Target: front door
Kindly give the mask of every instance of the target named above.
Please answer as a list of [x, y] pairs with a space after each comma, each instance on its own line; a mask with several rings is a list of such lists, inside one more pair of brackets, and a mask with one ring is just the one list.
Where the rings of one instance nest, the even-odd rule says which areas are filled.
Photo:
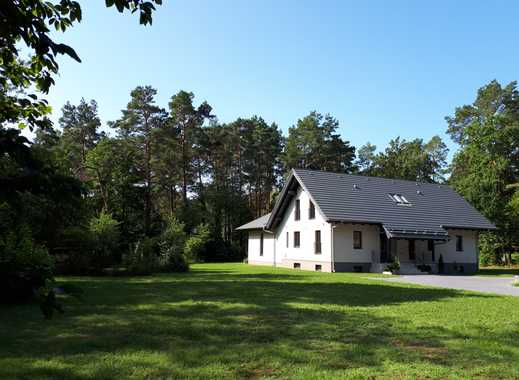
[[387, 237], [386, 237], [385, 233], [381, 233], [380, 236], [380, 262], [385, 263], [389, 262], [388, 246], [389, 246]]
[[410, 240], [408, 241], [409, 253], [409, 260], [411, 261], [415, 261], [416, 257], [415, 250], [415, 240]]

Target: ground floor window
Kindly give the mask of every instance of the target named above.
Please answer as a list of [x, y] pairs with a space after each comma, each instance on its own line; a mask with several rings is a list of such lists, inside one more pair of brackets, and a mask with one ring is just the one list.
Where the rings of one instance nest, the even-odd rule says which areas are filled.
[[457, 235], [456, 238], [456, 251], [461, 252], [463, 251], [463, 236], [459, 235]]
[[296, 248], [300, 247], [300, 233], [301, 232], [297, 231], [295, 232], [294, 233], [294, 247]]
[[294, 263], [293, 266], [294, 269], [299, 269], [301, 268], [301, 264], [299, 263]]
[[321, 232], [320, 230], [316, 230], [315, 233], [315, 245], [314, 250], [315, 254], [321, 254]]
[[260, 256], [263, 256], [264, 246], [264, 235], [262, 232], [260, 235]]
[[360, 231], [353, 231], [353, 248], [356, 249], [362, 249], [362, 232]]
[[322, 265], [320, 264], [316, 264], [315, 267], [315, 271], [322, 271]]

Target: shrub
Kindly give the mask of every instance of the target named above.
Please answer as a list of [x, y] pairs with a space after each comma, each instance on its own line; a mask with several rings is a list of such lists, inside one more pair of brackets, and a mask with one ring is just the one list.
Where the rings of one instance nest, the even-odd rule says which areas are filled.
[[166, 271], [180, 272], [184, 272], [189, 270], [188, 262], [184, 254], [187, 237], [185, 231], [185, 225], [177, 220], [176, 218], [169, 218], [166, 227], [160, 238], [160, 253], [162, 264], [162, 269]]
[[23, 225], [16, 231], [12, 231], [8, 233], [0, 239], [0, 251], [2, 255], [0, 258], [0, 288], [2, 292], [1, 300], [4, 302], [15, 302], [24, 301], [32, 297], [36, 289], [44, 285], [46, 280], [52, 278], [54, 267], [54, 259], [49, 254], [46, 248], [37, 244], [33, 240], [29, 227]]
[[443, 255], [440, 254], [440, 256], [438, 262], [438, 273], [443, 274], [445, 270], [444, 260], [443, 259]]
[[241, 252], [238, 248], [220, 238], [208, 240], [203, 249], [199, 255], [199, 259], [205, 262], [241, 262], [243, 259]]
[[130, 247], [130, 253], [125, 257], [124, 264], [126, 265], [128, 274], [141, 275], [146, 275], [151, 274], [159, 270], [159, 248], [157, 239], [153, 238], [144, 238], [139, 241]]
[[189, 264], [184, 254], [180, 253], [176, 253], [178, 254], [172, 254], [169, 256], [169, 260], [165, 269], [172, 272], [185, 272], [189, 271]]
[[196, 227], [193, 235], [190, 236], [186, 242], [184, 250], [185, 255], [187, 259], [191, 262], [200, 260], [200, 257], [204, 250], [206, 245], [210, 238], [209, 224], [201, 224]]
[[101, 212], [98, 217], [92, 218], [89, 224], [89, 230], [92, 235], [94, 243], [94, 248], [92, 252], [92, 265], [99, 269], [114, 263], [114, 255], [119, 244], [119, 233], [118, 222], [109, 213]]
[[397, 273], [400, 268], [400, 264], [399, 257], [397, 256], [395, 256], [393, 262], [386, 266], [385, 271], [389, 271], [392, 273]]
[[78, 274], [76, 275], [90, 274], [93, 260], [92, 253], [95, 247], [95, 243], [92, 232], [82, 227], [69, 227], [62, 232], [59, 238], [60, 242], [59, 246], [55, 247], [54, 251], [56, 258], [56, 272], [62, 274]]
[[500, 258], [502, 250], [502, 243], [499, 238], [495, 233], [489, 232], [480, 234], [479, 241], [480, 265], [486, 266], [500, 264]]

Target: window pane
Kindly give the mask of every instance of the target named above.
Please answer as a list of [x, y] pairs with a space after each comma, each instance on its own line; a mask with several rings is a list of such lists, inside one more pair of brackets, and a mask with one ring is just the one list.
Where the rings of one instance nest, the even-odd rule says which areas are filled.
[[300, 232], [294, 232], [294, 247], [299, 247], [300, 245]]
[[459, 235], [457, 235], [456, 238], [456, 251], [461, 252], [459, 251], [463, 251], [463, 237]]
[[354, 245], [354, 249], [362, 249], [362, 235], [361, 231], [354, 231], [353, 233]]
[[315, 207], [312, 201], [309, 201], [309, 219], [314, 219], [315, 217]]

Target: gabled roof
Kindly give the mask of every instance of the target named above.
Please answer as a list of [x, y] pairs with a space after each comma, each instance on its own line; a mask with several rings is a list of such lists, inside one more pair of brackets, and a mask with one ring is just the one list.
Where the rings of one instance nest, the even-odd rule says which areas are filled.
[[268, 214], [262, 216], [252, 221], [237, 228], [235, 229], [240, 230], [246, 230], [263, 229], [265, 226], [271, 214], [272, 213], [268, 213]]
[[[353, 175], [311, 170], [296, 169], [291, 172], [271, 214], [265, 226], [269, 230], [274, 228], [280, 223], [282, 215], [299, 185], [305, 190], [327, 222], [351, 222], [377, 224], [381, 224], [389, 237], [404, 238], [443, 239], [447, 237], [447, 228], [486, 230], [496, 229], [494, 225], [483, 216], [462, 197], [448, 186], [444, 185]], [[401, 194], [409, 201], [410, 205], [398, 205], [389, 194]]]

